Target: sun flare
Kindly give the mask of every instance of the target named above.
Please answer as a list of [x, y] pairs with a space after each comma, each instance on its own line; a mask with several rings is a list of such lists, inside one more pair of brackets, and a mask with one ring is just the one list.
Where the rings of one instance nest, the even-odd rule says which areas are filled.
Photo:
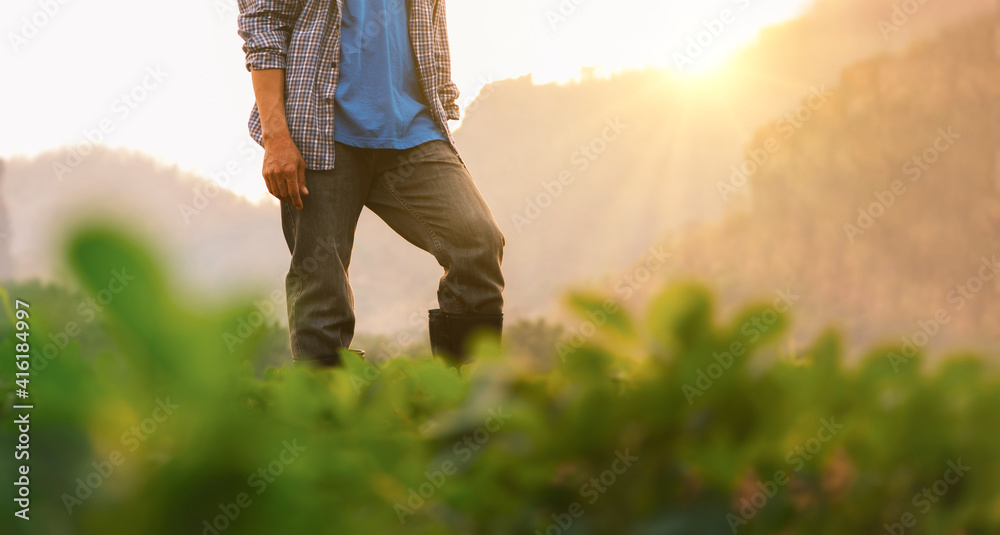
[[[32, 72], [32, 84], [12, 84], [0, 108], [4, 121], [17, 126], [0, 132], [0, 158], [33, 155], [55, 147], [86, 143], [91, 132], [106, 119], [116, 122], [101, 142], [111, 147], [139, 150], [207, 177], [223, 171], [247, 143], [246, 119], [254, 99], [236, 27], [236, 2], [217, 2], [202, 16], [187, 16], [205, 11], [205, 0], [176, 0], [167, 11], [124, 0], [96, 0], [92, 10], [65, 9], [24, 46], [0, 48], [0, 61], [14, 72]], [[487, 83], [530, 75], [535, 83], [579, 81], [585, 77], [605, 77], [625, 70], [659, 68], [681, 73], [697, 85], [720, 79], [737, 51], [753, 42], [764, 27], [794, 18], [811, 4], [812, 0], [507, 0], [503, 2], [449, 2], [447, 15], [453, 78], [460, 89], [459, 106], [468, 106]], [[169, 77], [125, 118], [114, 106], [121, 94], [142, 80], [147, 69], [162, 69]], [[240, 174], [225, 186], [254, 200], [269, 196], [259, 175], [260, 151], [247, 161], [239, 157]], [[13, 31], [21, 31], [39, 8], [32, 2], [0, 4], [0, 19], [14, 21]], [[177, 132], [191, 132], [192, 118], [198, 118], [198, 132], [209, 133], [204, 142], [179, 142]], [[211, 38], [176, 40], [176, 28]], [[60, 118], [56, 125], [37, 120], [38, 109]], [[153, 27], [133, 22], [154, 15], [164, 23]], [[73, 80], [89, 80], [67, 92], [66, 83]]]

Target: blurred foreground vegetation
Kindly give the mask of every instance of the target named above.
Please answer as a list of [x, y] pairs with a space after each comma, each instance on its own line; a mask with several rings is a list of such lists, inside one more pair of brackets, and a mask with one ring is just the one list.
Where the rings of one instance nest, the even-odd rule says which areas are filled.
[[[41, 300], [30, 307], [31, 374], [27, 400], [15, 399], [13, 304], [21, 295], [6, 296], [2, 341], [2, 429], [0, 445], [7, 459], [18, 440], [13, 404], [30, 401], [30, 521], [12, 517], [17, 462], [2, 464], [3, 532], [34, 534], [403, 533], [434, 534], [584, 534], [867, 533], [986, 534], [1000, 531], [1000, 432], [992, 426], [1000, 416], [1000, 375], [993, 365], [973, 356], [954, 356], [932, 370], [901, 348], [878, 348], [852, 368], [843, 367], [839, 338], [832, 333], [791, 357], [774, 349], [789, 320], [769, 304], [750, 306], [732, 318], [716, 318], [710, 293], [696, 285], [681, 285], [662, 291], [643, 317], [630, 317], [601, 296], [577, 294], [569, 299], [580, 312], [579, 336], [564, 338], [551, 349], [553, 368], [538, 372], [517, 355], [539, 341], [508, 336], [502, 349], [481, 342], [476, 363], [457, 371], [425, 355], [373, 363], [350, 357], [342, 370], [318, 372], [274, 366], [255, 374], [259, 354], [277, 342], [272, 327], [246, 328], [256, 309], [251, 302], [211, 311], [178, 301], [156, 260], [133, 240], [98, 226], [80, 232], [71, 242], [66, 256], [84, 290], [68, 308], [44, 307], [44, 287], [31, 289]], [[107, 330], [85, 329], [86, 317]], [[84, 313], [89, 297], [101, 308]], [[522, 331], [549, 337], [542, 327]]]

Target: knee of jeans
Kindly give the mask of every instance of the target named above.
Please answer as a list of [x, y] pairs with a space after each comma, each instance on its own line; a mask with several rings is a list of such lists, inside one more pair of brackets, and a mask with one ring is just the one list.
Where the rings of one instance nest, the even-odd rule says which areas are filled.
[[494, 252], [500, 254], [505, 246], [505, 236], [497, 224], [491, 220], [485, 225], [485, 229], [482, 233], [482, 245], [484, 249], [492, 253]]

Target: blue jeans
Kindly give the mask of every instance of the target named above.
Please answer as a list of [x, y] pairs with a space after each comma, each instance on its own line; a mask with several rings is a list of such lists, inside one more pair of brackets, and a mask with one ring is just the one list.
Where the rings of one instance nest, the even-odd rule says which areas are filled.
[[302, 197], [303, 209], [298, 211], [290, 202], [281, 201], [281, 219], [284, 236], [292, 257], [285, 281], [292, 360], [335, 364], [339, 362], [338, 350], [348, 348], [355, 333], [354, 301], [348, 275], [356, 228], [362, 208], [366, 206], [406, 240], [433, 255], [444, 269], [436, 294], [442, 312], [460, 314], [493, 314], [502, 313], [504, 280], [500, 267], [505, 238], [463, 161], [447, 141], [433, 140], [408, 149], [372, 149], [355, 147], [336, 142], [336, 164], [333, 170], [305, 170], [306, 184], [310, 194]]

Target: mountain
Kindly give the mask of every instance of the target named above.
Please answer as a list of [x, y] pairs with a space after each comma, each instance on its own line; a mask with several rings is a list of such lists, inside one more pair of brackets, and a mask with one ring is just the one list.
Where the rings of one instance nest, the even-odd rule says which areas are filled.
[[849, 334], [855, 350], [879, 342], [910, 344], [937, 352], [957, 344], [998, 354], [1000, 323], [994, 309], [1000, 289], [1000, 67], [995, 47], [996, 27], [991, 16], [968, 22], [918, 44], [903, 53], [887, 53], [848, 68], [820, 106], [811, 108], [818, 99], [805, 98], [798, 109], [810, 112], [797, 130], [782, 118], [759, 130], [747, 147], [746, 159], [763, 158], [766, 146], [777, 147], [744, 186], [753, 201], [715, 225], [703, 225], [683, 235], [676, 247], [677, 262], [669, 276], [692, 276], [709, 280], [722, 290], [728, 303], [787, 289], [798, 297], [792, 308], [797, 323], [796, 339], [806, 341], [827, 325], [839, 325]]
[[[59, 264], [65, 230], [78, 221], [93, 217], [120, 217], [132, 230], [156, 239], [154, 246], [182, 279], [203, 289], [260, 285], [261, 278], [281, 276], [281, 252], [287, 254], [279, 228], [274, 228], [273, 220], [279, 216], [277, 206], [270, 203], [252, 204], [230, 191], [218, 188], [202, 178], [133, 151], [120, 151], [99, 146], [76, 160], [73, 150], [64, 148], [52, 150], [30, 159], [14, 158], [6, 163], [7, 176], [3, 183], [4, 215], [12, 223], [9, 250], [14, 259], [10, 277], [66, 280], [64, 267]], [[70, 173], [59, 173], [56, 164], [74, 163]]]
[[[844, 68], [878, 53], [905, 49], [909, 44], [933, 36], [949, 26], [992, 9], [992, 2], [969, 0], [924, 4], [904, 21], [893, 19], [897, 3], [885, 0], [867, 1], [820, 0], [799, 18], [763, 31], [759, 41], [731, 60], [728, 69], [703, 77], [686, 77], [655, 70], [622, 73], [607, 79], [584, 79], [581, 83], [533, 85], [529, 77], [501, 82], [487, 88], [467, 111], [467, 118], [455, 136], [475, 177], [510, 239], [506, 254], [510, 287], [517, 293], [512, 309], [527, 314], [552, 314], [551, 304], [567, 282], [614, 288], [633, 266], [670, 235], [718, 219], [747, 202], [748, 187], [726, 196], [719, 192], [718, 183], [732, 176], [732, 167], [745, 161], [745, 151], [759, 126], [783, 117], [790, 126], [799, 122], [788, 114], [798, 110], [803, 95], [823, 94], [838, 81]], [[608, 123], [616, 120], [628, 125], [616, 140], [605, 145], [598, 138]], [[605, 150], [591, 159], [581, 147], [592, 143]], [[557, 178], [566, 170], [574, 173], [569, 185], [559, 188]], [[903, 22], [883, 36], [879, 23]]]
[[[828, 90], [844, 67], [876, 53], [902, 48], [914, 39], [933, 36], [941, 27], [985, 8], [980, 0], [928, 3], [886, 40], [879, 32], [879, 20], [893, 15], [890, 2], [821, 0], [802, 17], [766, 31], [757, 43], [735, 58], [730, 69], [708, 77], [684, 77], [657, 70], [625, 72], [606, 79], [589, 78], [577, 83], [536, 85], [528, 77], [489, 84], [465, 112], [466, 118], [455, 136], [473, 175], [509, 239], [504, 260], [508, 317], [548, 315], [558, 311], [557, 300], [568, 286], [595, 284], [625, 296], [641, 285], [627, 280], [636, 260], [652, 255], [669, 236], [705, 232], [703, 225], [750, 206], [760, 201], [758, 190], [745, 187], [732, 196], [720, 194], [718, 183], [730, 178], [732, 166], [741, 164], [759, 126], [795, 110], [802, 96]], [[52, 162], [66, 161], [68, 148], [59, 148], [38, 156], [9, 160], [2, 186], [3, 213], [10, 222], [10, 240], [0, 241], [12, 257], [9, 278], [63, 278], [54, 254], [65, 226], [85, 213], [127, 215], [132, 226], [153, 236], [178, 275], [201, 297], [219, 298], [240, 290], [274, 296], [275, 319], [283, 320], [282, 280], [289, 255], [281, 235], [277, 205], [270, 199], [257, 204], [213, 187], [207, 180], [139, 154], [97, 148], [59, 181]], [[351, 271], [361, 331], [378, 332], [423, 328], [426, 310], [432, 306], [440, 269], [429, 255], [413, 248], [367, 211], [360, 221]]]

